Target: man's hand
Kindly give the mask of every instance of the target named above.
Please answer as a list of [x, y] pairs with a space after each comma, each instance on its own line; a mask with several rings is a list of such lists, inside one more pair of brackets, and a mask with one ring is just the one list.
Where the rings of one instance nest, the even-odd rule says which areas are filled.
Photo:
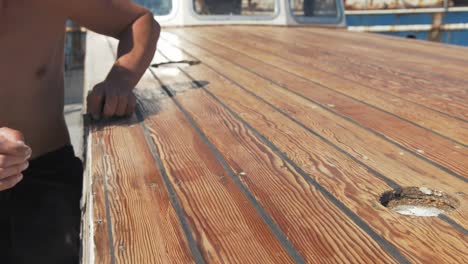
[[96, 85], [88, 95], [87, 100], [87, 111], [92, 115], [93, 119], [98, 120], [103, 116], [107, 117], [131, 115], [135, 111], [136, 103], [136, 97], [130, 88], [125, 87], [120, 83], [111, 84], [109, 81], [105, 81]]
[[24, 139], [21, 132], [7, 128], [0, 128], [0, 192], [11, 188], [21, 181], [23, 177], [22, 172], [28, 168], [28, 160], [31, 156], [32, 152], [30, 148], [24, 143]]

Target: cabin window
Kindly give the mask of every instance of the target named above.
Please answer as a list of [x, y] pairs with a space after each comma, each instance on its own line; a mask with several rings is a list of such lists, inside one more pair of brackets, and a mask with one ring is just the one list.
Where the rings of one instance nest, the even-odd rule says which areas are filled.
[[229, 15], [252, 16], [271, 16], [275, 14], [276, 0], [193, 0], [193, 6], [196, 13], [200, 15], [210, 16], [211, 15]]
[[145, 7], [149, 10], [156, 16], [164, 16], [169, 15], [172, 11], [173, 7], [172, 0], [133, 0], [134, 2], [139, 4]]
[[304, 18], [313, 17], [338, 17], [337, 0], [290, 0], [291, 9], [295, 17], [300, 17]]

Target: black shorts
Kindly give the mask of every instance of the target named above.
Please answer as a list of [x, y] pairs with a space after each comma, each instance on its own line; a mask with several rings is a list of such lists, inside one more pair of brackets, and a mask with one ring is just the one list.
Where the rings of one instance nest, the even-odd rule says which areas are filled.
[[79, 234], [80, 228], [80, 210], [79, 203], [82, 189], [83, 167], [82, 162], [75, 156], [72, 146], [67, 146], [30, 161], [30, 167], [23, 173], [24, 179], [12, 189], [0, 192], [0, 263], [17, 264], [29, 263], [40, 264], [45, 263], [49, 264], [62, 263], [78, 263], [80, 246]]

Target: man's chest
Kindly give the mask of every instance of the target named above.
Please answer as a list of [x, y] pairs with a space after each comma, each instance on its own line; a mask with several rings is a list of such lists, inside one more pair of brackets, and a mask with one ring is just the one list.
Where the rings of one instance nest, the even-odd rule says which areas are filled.
[[38, 68], [46, 66], [63, 52], [64, 19], [53, 15], [43, 6], [38, 3], [42, 1], [28, 0], [0, 0], [0, 59], [0, 72], [24, 71], [28, 74]]

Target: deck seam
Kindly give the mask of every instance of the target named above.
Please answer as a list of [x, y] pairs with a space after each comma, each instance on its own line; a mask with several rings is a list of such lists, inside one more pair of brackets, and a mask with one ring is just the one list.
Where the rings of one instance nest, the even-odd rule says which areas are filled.
[[[179, 67], [176, 67], [194, 82], [198, 87], [202, 89], [230, 113], [246, 126], [259, 138], [265, 143], [277, 154], [295, 168], [297, 172], [316, 187], [351, 219], [360, 227], [380, 244], [379, 239], [387, 243], [390, 248], [383, 246], [390, 254], [395, 257], [394, 253], [409, 261], [403, 256], [402, 256], [398, 249], [394, 248], [391, 244], [380, 236], [358, 216], [343, 204], [291, 160], [280, 150], [276, 146], [244, 120], [226, 105], [222, 101], [209, 91], [205, 87], [192, 77], [185, 71]], [[286, 117], [312, 134], [318, 137], [333, 147], [370, 171], [373, 175], [387, 183], [391, 187], [395, 189], [401, 188], [401, 186], [389, 178], [371, 168], [323, 137], [290, 116], [254, 93], [246, 89], [241, 85], [235, 81], [221, 73], [209, 65], [205, 64], [205, 65], [224, 78], [247, 92], [259, 100], [263, 102], [282, 114]], [[443, 216], [438, 217], [462, 233], [467, 231], [455, 221], [444, 214]], [[185, 51], [182, 48], [183, 52], [187, 53], [194, 58], [198, 58]], [[365, 227], [360, 225], [355, 221], [360, 221]], [[373, 232], [378, 238], [373, 236], [368, 232]], [[161, 52], [159, 53], [168, 59], [166, 55]], [[397, 257], [396, 257], [400, 263], [404, 263]], [[356, 219], [347, 214], [352, 214]], [[326, 192], [327, 196], [322, 191]]]
[[[310, 66], [310, 67], [322, 72], [332, 75], [336, 77], [339, 77], [350, 82], [358, 84], [368, 88], [372, 90], [376, 91], [396, 97], [404, 101], [418, 105], [422, 107], [438, 113], [444, 115], [448, 117], [453, 118], [465, 123], [468, 123], [468, 120], [458, 117], [452, 115], [433, 108], [429, 107], [417, 102], [411, 101], [409, 100], [394, 94], [384, 91], [385, 90], [376, 89], [372, 87], [354, 80], [345, 77], [336, 73], [331, 72], [327, 71], [321, 69], [316, 66], [299, 62], [298, 65]], [[285, 57], [272, 52], [265, 50], [262, 49], [262, 51], [273, 55], [278, 57], [282, 59], [287, 59], [285, 60], [289, 59]], [[222, 45], [225, 47], [227, 46]]]
[[170, 88], [161, 81], [151, 68], [150, 71], [155, 79], [159, 82], [161, 86], [183, 114], [198, 135], [209, 148], [218, 161], [229, 174], [236, 185], [253, 206], [262, 219], [273, 233], [291, 258], [293, 259], [295, 263], [304, 264], [306, 263], [303, 257], [283, 232], [277, 225], [271, 217], [248, 189], [242, 183], [218, 149], [215, 147], [186, 110], [175, 98]]
[[[293, 91], [281, 84], [275, 81], [261, 75], [235, 62], [230, 61], [230, 62], [255, 75], [274, 84], [280, 88], [294, 94], [307, 101], [314, 103], [322, 109], [346, 120], [356, 125], [386, 141], [406, 151], [415, 157], [427, 162], [447, 173], [465, 182], [468, 182], [468, 178], [467, 178], [432, 160], [397, 142], [388, 138], [383, 134], [359, 123], [349, 117], [343, 115], [326, 107], [321, 103], [315, 101], [295, 91]], [[215, 54], [189, 40], [185, 39], [193, 44], [206, 51], [219, 57], [220, 55]], [[220, 73], [211, 66], [203, 64], [229, 80], [233, 80]], [[245, 91], [257, 97], [257, 95], [246, 89], [236, 82], [236, 85], [240, 87]], [[246, 54], [233, 50], [261, 63], [266, 63], [253, 58]], [[316, 83], [293, 73], [290, 73], [308, 82]], [[192, 57], [197, 58], [180, 47], [176, 47]], [[386, 111], [373, 107], [375, 110], [387, 113]], [[334, 91], [334, 90], [319, 84], [317, 84], [327, 89]], [[367, 104], [351, 97], [348, 98], [358, 101], [367, 105]], [[272, 66], [278, 69], [289, 73], [291, 72]], [[454, 142], [466, 147], [463, 143]], [[165, 39], [170, 45], [175, 46], [166, 39]], [[347, 97], [347, 95], [337, 92]], [[275, 107], [275, 109], [282, 110]], [[287, 116], [289, 114], [283, 113]], [[401, 119], [404, 123], [405, 120]], [[272, 104], [266, 102], [270, 105]]]
[[[240, 84], [228, 77], [223, 74], [209, 65], [204, 64], [215, 72], [241, 89], [245, 91], [283, 115], [287, 118], [307, 131], [312, 134], [316, 136], [323, 141], [340, 152], [347, 156], [360, 165], [364, 167], [369, 171], [376, 177], [382, 180], [393, 189], [400, 189], [403, 187], [397, 183], [374, 169], [353, 156], [316, 132], [311, 129], [295, 119], [288, 114], [281, 110], [253, 92], [249, 91]], [[457, 230], [463, 232], [467, 231], [462, 226], [448, 216], [444, 215], [444, 217], [440, 218]], [[202, 89], [209, 94], [216, 100], [220, 103], [224, 105], [215, 95], [210, 92], [201, 84], [193, 78], [186, 72], [182, 69], [178, 67], [178, 69], [182, 72]], [[238, 117], [240, 121], [249, 126], [250, 129], [255, 129], [242, 119]], [[262, 137], [269, 142], [270, 141], [257, 131], [256, 133]], [[162, 52], [160, 53], [167, 58]], [[189, 53], [184, 50], [187, 53], [196, 58]], [[270, 142], [273, 146], [275, 144]], [[287, 157], [284, 153], [283, 156]]]
[[[459, 63], [466, 63], [467, 61], [451, 55], [447, 55], [443, 53], [432, 53], [424, 51], [422, 51], [419, 49], [415, 49], [407, 48], [410, 46], [405, 46], [404, 48], [408, 52], [414, 52], [414, 55], [418, 57], [424, 57], [430, 55], [441, 60], [456, 60], [458, 64]], [[330, 36], [325, 33], [322, 32], [324, 31], [318, 31], [316, 30], [312, 32], [312, 31], [305, 29], [299, 28], [298, 31], [300, 32], [319, 35], [318, 37], [323, 36], [330, 38]], [[380, 46], [384, 45], [386, 47], [382, 47], [386, 50], [392, 50], [396, 48], [401, 48], [403, 47], [390, 46], [387, 44], [392, 42], [386, 42], [385, 44], [379, 43]], [[374, 39], [375, 39], [372, 35], [366, 35], [365, 39], [366, 38], [370, 37]], [[358, 42], [354, 39], [350, 41], [354, 43], [352, 44], [356, 44]], [[363, 46], [365, 47], [374, 48], [375, 50], [376, 46]], [[395, 43], [394, 41], [394, 44], [408, 44], [406, 43], [401, 43], [403, 42]], [[422, 44], [426, 47], [430, 42]], [[361, 34], [362, 37], [365, 34]], [[380, 35], [378, 37], [382, 39]], [[420, 70], [418, 69], [418, 71], [422, 71]], [[417, 45], [420, 46], [422, 45]]]
[[444, 214], [439, 214], [438, 217], [440, 219], [447, 223], [456, 229], [464, 235], [467, 236], [468, 234], [468, 230], [466, 229], [451, 218]]
[[[157, 149], [152, 140], [149, 131], [147, 127], [144, 123], [144, 117], [141, 110], [141, 101], [137, 105], [136, 109], [135, 114], [140, 125], [143, 131], [144, 137], [154, 161], [160, 172], [169, 195], [170, 200], [179, 220], [185, 236], [189, 245], [190, 250], [194, 259], [195, 263], [200, 264], [204, 264], [206, 263], [193, 237], [191, 229], [186, 219], [185, 214], [178, 197], [173, 186], [170, 181], [169, 177], [165, 168], [157, 152]], [[108, 37], [106, 37], [106, 41], [114, 57], [114, 58], [118, 57]], [[115, 262], [111, 263], [115, 264]]]
[[175, 210], [184, 233], [187, 239], [191, 253], [194, 258], [195, 263], [200, 264], [206, 263], [198, 247], [192, 234], [191, 228], [186, 219], [185, 214], [178, 197], [173, 186], [170, 181], [169, 177], [161, 159], [153, 142], [148, 128], [144, 123], [144, 117], [140, 108], [142, 103], [140, 99], [138, 99], [139, 103], [137, 104], [137, 108], [135, 113], [143, 131], [145, 140], [153, 157], [154, 161], [159, 169], [169, 195], [170, 200], [172, 205]]
[[[281, 71], [283, 71], [295, 76], [296, 77], [305, 81], [313, 83], [326, 89], [331, 91], [342, 95], [354, 101], [356, 101], [366, 105], [377, 110], [393, 116], [403, 121], [411, 124], [422, 129], [430, 132], [446, 139], [456, 144], [468, 147], [468, 145], [451, 138], [431, 129], [422, 126], [410, 120], [404, 118], [373, 105], [367, 103], [344, 93], [333, 89], [327, 86], [317, 82], [305, 77], [298, 75], [295, 73], [264, 61], [255, 58], [246, 53], [239, 51], [228, 46], [223, 45], [211, 40], [207, 39], [207, 40], [225, 48], [229, 49], [235, 52], [243, 55], [253, 60], [258, 61], [261, 63], [266, 64]], [[176, 36], [182, 38], [191, 43], [205, 50], [210, 53], [212, 52], [179, 35]], [[169, 40], [161, 36], [161, 38], [171, 45], [174, 46]], [[316, 69], [325, 73], [330, 74], [330, 73], [314, 67]], [[267, 51], [263, 51], [276, 56], [278, 55]], [[287, 60], [288, 58], [277, 56]], [[468, 123], [468, 121], [462, 120], [463, 122]], [[263, 77], [261, 77], [268, 80], [270, 79]], [[451, 116], [449, 117], [451, 118], [457, 119]], [[434, 109], [428, 108], [432, 111]], [[199, 37], [205, 39], [205, 37]], [[189, 54], [186, 50], [185, 52]], [[414, 103], [413, 101], [409, 103]], [[337, 75], [335, 76], [342, 77]], [[349, 81], [351, 80], [345, 79]], [[357, 83], [361, 85], [363, 84]]]
[[271, 142], [266, 137], [261, 134], [221, 101], [213, 94], [203, 87], [204, 86], [194, 79], [183, 70], [179, 68], [179, 70], [192, 80], [193, 82], [217, 102], [226, 110], [243, 124], [258, 138], [266, 144], [276, 154], [289, 164], [308, 182], [314, 186], [318, 190], [357, 225], [373, 239], [394, 258], [401, 263], [410, 263], [408, 259], [402, 255], [397, 248], [384, 239], [378, 234], [357, 215], [347, 207], [332, 194], [329, 192], [314, 179], [311, 177], [296, 164], [291, 160]]
[[[407, 66], [403, 66], [398, 69], [408, 69], [413, 71], [412, 73], [402, 72], [395, 72], [395, 70], [391, 68], [385, 68], [381, 67], [385, 72], [395, 75], [401, 75], [410, 78], [418, 77], [420, 80], [431, 81], [426, 78], [420, 78], [417, 74], [430, 74], [432, 73], [426, 70], [415, 69]], [[440, 113], [449, 117], [458, 119], [463, 122], [468, 122], [467, 120], [445, 113], [435, 109], [430, 108], [420, 103], [408, 100], [403, 97], [398, 96], [388, 92], [384, 90], [376, 89], [366, 86], [367, 87], [374, 90], [397, 97], [407, 102], [416, 104], [420, 106]], [[268, 37], [260, 35], [255, 32], [249, 32], [249, 34], [252, 34], [258, 38], [262, 39], [266, 39]], [[351, 64], [355, 66], [362, 67], [356, 60], [346, 60]], [[456, 82], [457, 85], [466, 85], [468, 82], [466, 81], [457, 79]], [[367, 65], [374, 69], [379, 69], [374, 67], [380, 67], [377, 64], [369, 62]], [[325, 36], [329, 39], [329, 36], [324, 35], [317, 32], [318, 31], [312, 32], [309, 31], [308, 33], [316, 34], [320, 34], [321, 36]], [[274, 40], [281, 45], [285, 45], [285, 43], [277, 39]], [[367, 59], [371, 59], [373, 56], [369, 56], [360, 54], [360, 56], [363, 56]], [[438, 73], [434, 75], [444, 79], [446, 77]], [[423, 89], [416, 87], [411, 88], [419, 91], [423, 91]], [[442, 90], [435, 88], [430, 89], [442, 93]], [[343, 55], [347, 55], [345, 51], [338, 51]], [[459, 102], [464, 103], [463, 100], [459, 101], [458, 98], [454, 98]], [[444, 82], [451, 81], [443, 79]], [[336, 75], [335, 73], [327, 72], [328, 73]], [[354, 82], [358, 82], [348, 79], [346, 79]], [[299, 30], [303, 33], [305, 31]], [[448, 85], [446, 82], [444, 85]], [[382, 80], [385, 81], [385, 79]]]

